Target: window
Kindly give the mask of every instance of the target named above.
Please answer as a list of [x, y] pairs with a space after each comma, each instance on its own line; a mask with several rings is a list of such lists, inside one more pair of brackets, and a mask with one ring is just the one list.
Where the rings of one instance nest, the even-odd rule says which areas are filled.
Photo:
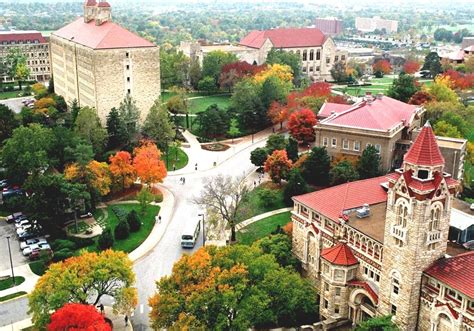
[[326, 309], [328, 309], [328, 300], [324, 299], [323, 302], [323, 307]]
[[127, 77], [127, 82], [130, 82], [130, 77]]
[[320, 66], [316, 66], [316, 71], [320, 72], [318, 71], [320, 71]]
[[126, 58], [129, 58], [129, 52], [126, 52], [125, 54]]
[[405, 200], [402, 200], [402, 202], [398, 204], [397, 209], [397, 217], [396, 224], [397, 226], [406, 227], [407, 220], [408, 216], [408, 207], [403, 201]]
[[418, 172], [417, 177], [420, 179], [428, 179], [429, 175], [429, 171], [425, 169], [419, 169]]
[[334, 312], [335, 314], [339, 314], [340, 308], [340, 306], [339, 305], [335, 305]]
[[309, 67], [309, 71], [312, 72], [313, 72], [313, 67], [311, 67], [313, 66]]
[[131, 94], [131, 89], [127, 89], [127, 93], [130, 94]]
[[393, 272], [391, 280], [392, 289], [392, 293], [396, 295], [398, 295], [400, 290], [400, 281], [397, 274]]
[[343, 142], [343, 149], [348, 150], [349, 148], [349, 141], [346, 139], [344, 139]]
[[319, 48], [316, 53], [316, 60], [320, 60], [321, 56]]
[[337, 54], [335, 57], [335, 61], [336, 63], [339, 59], [339, 57]]
[[130, 69], [130, 65], [126, 65], [126, 70], [129, 70]]
[[380, 155], [381, 149], [381, 145], [379, 144], [375, 144], [375, 148]]
[[323, 137], [323, 146], [326, 147], [328, 146], [328, 138], [327, 137]]
[[302, 71], [304, 72], [307, 72], [307, 68], [305, 67], [304, 66]]
[[344, 271], [339, 269], [337, 269], [335, 270], [335, 274], [334, 276], [336, 277], [334, 277], [336, 281], [344, 281]]
[[312, 61], [314, 60], [314, 50], [310, 50], [310, 53], [309, 60]]
[[336, 148], [337, 146], [337, 138], [332, 138], [331, 142], [331, 146], [332, 148]]
[[360, 141], [354, 141], [354, 148], [353, 146], [354, 151], [360, 151]]
[[324, 264], [323, 271], [325, 274], [329, 274], [330, 270], [329, 271], [329, 266], [326, 264]]
[[430, 214], [429, 231], [434, 231], [439, 230], [439, 226], [441, 215], [441, 207], [438, 205], [437, 205], [432, 209], [431, 210]]
[[303, 52], [303, 61], [307, 61], [307, 52], [305, 49]]
[[330, 64], [331, 60], [328, 56], [326, 59], [326, 64]]
[[344, 61], [345, 59], [345, 55], [341, 55], [341, 61]]
[[324, 291], [329, 291], [329, 284], [325, 282], [324, 285]]
[[392, 315], [396, 315], [397, 309], [397, 307], [396, 306], [392, 304], [391, 307], [391, 313]]
[[340, 287], [336, 287], [335, 290], [335, 292], [336, 296], [340, 296], [341, 294], [341, 288]]

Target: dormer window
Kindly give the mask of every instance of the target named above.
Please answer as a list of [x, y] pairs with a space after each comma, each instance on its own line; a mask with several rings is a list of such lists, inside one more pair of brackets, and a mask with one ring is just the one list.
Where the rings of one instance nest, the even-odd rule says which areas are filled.
[[429, 177], [429, 171], [425, 169], [419, 169], [417, 175], [418, 178], [423, 180], [424, 179], [428, 179]]

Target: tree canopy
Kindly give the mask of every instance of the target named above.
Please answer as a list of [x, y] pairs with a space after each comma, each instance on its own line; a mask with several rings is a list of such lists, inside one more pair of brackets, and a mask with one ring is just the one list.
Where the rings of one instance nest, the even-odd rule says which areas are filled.
[[111, 331], [112, 329], [110, 325], [106, 322], [104, 317], [94, 306], [90, 305], [75, 303], [67, 303], [51, 315], [51, 321], [46, 328], [50, 331], [79, 330]]

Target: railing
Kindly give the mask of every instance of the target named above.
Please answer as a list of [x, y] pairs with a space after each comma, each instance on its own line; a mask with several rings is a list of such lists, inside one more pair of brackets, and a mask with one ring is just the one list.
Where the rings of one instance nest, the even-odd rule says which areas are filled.
[[427, 234], [426, 245], [428, 245], [439, 242], [442, 238], [441, 237], [441, 231], [437, 230], [433, 230], [435, 231], [429, 231]]
[[392, 225], [390, 229], [390, 234], [396, 238], [404, 242], [406, 241], [407, 231], [407, 229], [403, 227], [399, 226]]

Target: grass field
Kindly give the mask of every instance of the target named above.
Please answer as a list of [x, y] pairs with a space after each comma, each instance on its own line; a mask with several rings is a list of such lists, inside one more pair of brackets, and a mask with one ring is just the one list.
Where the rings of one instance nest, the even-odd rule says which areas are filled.
[[[368, 92], [372, 92], [372, 94], [382, 93], [387, 95], [387, 92], [392, 83], [395, 78], [393, 77], [385, 77], [381, 78], [374, 78], [369, 81], [372, 85], [368, 86], [356, 87], [337, 87], [333, 89], [337, 91], [344, 92], [349, 95], [354, 96], [364, 96]], [[429, 86], [433, 81], [424, 79], [423, 80], [419, 80], [420, 84]]]
[[12, 98], [16, 98], [20, 92], [21, 91], [6, 91], [4, 92], [0, 92], [0, 100], [3, 100]]
[[20, 276], [16, 276], [15, 279], [15, 284], [13, 284], [13, 279], [14, 278], [10, 277], [6, 279], [0, 280], [0, 291], [3, 290], [19, 285], [25, 281], [25, 278]]
[[16, 292], [5, 296], [0, 297], [0, 302], [6, 301], [17, 297], [22, 296], [26, 294], [27, 294], [27, 292], [21, 291], [20, 292]]
[[290, 212], [285, 212], [280, 214], [274, 215], [263, 219], [249, 225], [237, 232], [237, 239], [239, 243], [250, 245], [257, 240], [267, 236], [277, 229], [278, 226], [282, 227], [291, 221]]
[[189, 111], [191, 114], [195, 114], [206, 110], [209, 106], [213, 104], [217, 104], [220, 108], [225, 109], [230, 105], [230, 96], [228, 95], [221, 95], [219, 96], [206, 96], [201, 98], [193, 99], [189, 100]]
[[[240, 210], [241, 211], [238, 216], [238, 223], [252, 217], [258, 215], [274, 210], [287, 207], [283, 200], [283, 192], [282, 188], [278, 188], [275, 184], [271, 183], [266, 183], [259, 186], [251, 191], [244, 197]], [[271, 205], [264, 205], [260, 197], [261, 191], [265, 189], [265, 188], [270, 189], [275, 192], [275, 196], [273, 200]]]
[[[187, 165], [188, 161], [188, 157], [186, 153], [180, 148], [171, 147], [169, 151], [169, 158], [167, 163], [166, 160], [166, 153], [162, 153], [161, 159], [165, 162], [168, 171], [178, 170], [181, 169]], [[175, 168], [172, 166], [176, 166]]]

